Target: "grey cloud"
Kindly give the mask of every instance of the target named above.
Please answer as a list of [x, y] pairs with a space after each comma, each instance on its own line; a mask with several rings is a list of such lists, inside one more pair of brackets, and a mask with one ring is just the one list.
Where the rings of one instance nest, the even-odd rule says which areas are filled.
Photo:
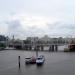
[[45, 32], [45, 31], [41, 29], [36, 27], [37, 26], [28, 27], [24, 29], [23, 29], [21, 24], [19, 20], [13, 20], [15, 21], [8, 22], [8, 34], [13, 35], [20, 38], [22, 37], [23, 38], [29, 36], [40, 36], [44, 34]]
[[19, 28], [21, 24], [20, 25], [20, 21], [16, 20], [14, 21], [12, 21], [8, 23], [10, 31], [12, 29], [14, 29]]
[[17, 37], [23, 36], [22, 35], [23, 29], [22, 29], [20, 21], [16, 20], [13, 21], [9, 22], [8, 23], [8, 33], [6, 34], [11, 35], [13, 35]]
[[[39, 37], [43, 36], [47, 34], [47, 35], [51, 36], [55, 35], [53, 36], [67, 36], [71, 35], [75, 36], [74, 34], [75, 30], [74, 27], [75, 29], [75, 25], [74, 24], [70, 25], [72, 24], [67, 24], [60, 22], [53, 24], [54, 25], [47, 24], [48, 28], [47, 30], [46, 28], [44, 29], [38, 28], [35, 26], [30, 27], [23, 29], [21, 24], [19, 20], [14, 20], [16, 21], [12, 21], [8, 23], [8, 33], [12, 35], [15, 35], [15, 37], [22, 38], [20, 39], [30, 36], [39, 36]], [[53, 26], [52, 28], [50, 27]]]
[[47, 26], [50, 28], [52, 25], [54, 30], [56, 29], [61, 30], [65, 29], [64, 30], [66, 29], [69, 30], [75, 30], [75, 24], [73, 23], [66, 23], [62, 22], [58, 22], [51, 25], [49, 23]]
[[61, 23], [56, 27], [59, 29], [64, 29], [71, 30], [75, 30], [75, 24], [69, 23]]
[[51, 30], [49, 23], [48, 26], [50, 30], [52, 32], [48, 34], [50, 34], [53, 35], [51, 34], [55, 35], [66, 36], [75, 36], [74, 31], [75, 33], [75, 24], [73, 23], [69, 23], [60, 22], [53, 24], [53, 28]]
[[75, 30], [75, 24], [66, 24], [62, 26], [61, 27], [61, 28], [65, 28], [71, 30]]

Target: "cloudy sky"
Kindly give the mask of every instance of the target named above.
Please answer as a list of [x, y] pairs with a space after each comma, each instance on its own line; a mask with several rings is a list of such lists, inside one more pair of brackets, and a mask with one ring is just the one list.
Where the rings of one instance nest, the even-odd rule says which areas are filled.
[[75, 0], [0, 0], [0, 34], [12, 36], [13, 35], [15, 35], [15, 37], [22, 38], [24, 38], [30, 36], [42, 36], [46, 35], [53, 36], [66, 36], [66, 37], [70, 36], [75, 37]]

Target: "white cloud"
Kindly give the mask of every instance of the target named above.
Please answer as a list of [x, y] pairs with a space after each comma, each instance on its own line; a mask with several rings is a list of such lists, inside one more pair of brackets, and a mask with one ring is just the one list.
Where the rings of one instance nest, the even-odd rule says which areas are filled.
[[4, 33], [5, 34], [12, 35], [10, 36], [15, 35], [16, 38], [21, 38], [21, 39], [26, 37], [29, 36], [40, 36], [40, 37], [45, 35], [54, 36], [67, 36], [73, 34], [74, 30], [73, 30], [75, 26], [74, 27], [75, 22], [74, 24], [73, 22], [69, 24], [70, 23], [62, 22], [58, 19], [52, 18], [52, 19], [48, 17], [49, 18], [45, 17], [39, 16], [41, 17], [37, 16], [39, 17], [36, 16], [23, 14], [18, 14], [16, 15], [16, 14], [10, 17], [8, 17], [6, 22], [3, 23], [5, 23], [4, 26], [0, 25], [1, 31], [0, 32]]
[[58, 19], [58, 18], [50, 16], [51, 17], [39, 16], [31, 14], [27, 14], [23, 13], [25, 14], [21, 13], [20, 14], [16, 14], [12, 16], [12, 20], [21, 20], [19, 21], [23, 24], [21, 25], [25, 24], [23, 25], [34, 26], [39, 26], [39, 28], [42, 24], [44, 26], [48, 23], [52, 24], [53, 23], [61, 20]]
[[7, 34], [8, 28], [6, 24], [4, 23], [0, 23], [0, 34], [4, 35]]
[[9, 0], [6, 1], [2, 0], [1, 2], [0, 0], [0, 22], [3, 22], [0, 25], [0, 33], [3, 34], [8, 34], [15, 35], [17, 37], [32, 36], [41, 36], [46, 34], [51, 35], [74, 35], [75, 29], [74, 31], [75, 25], [74, 26], [75, 22], [75, 1], [73, 0], [20, 0], [22, 1], [14, 0], [11, 1]]

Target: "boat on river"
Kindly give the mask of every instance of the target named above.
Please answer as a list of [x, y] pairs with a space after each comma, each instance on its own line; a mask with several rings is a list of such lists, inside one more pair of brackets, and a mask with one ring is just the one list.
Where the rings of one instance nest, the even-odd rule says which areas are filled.
[[25, 58], [25, 64], [35, 64], [36, 62], [36, 58], [32, 56], [32, 57]]
[[36, 60], [36, 64], [38, 65], [42, 65], [44, 63], [45, 59], [46, 58], [42, 55], [41, 55], [37, 57]]

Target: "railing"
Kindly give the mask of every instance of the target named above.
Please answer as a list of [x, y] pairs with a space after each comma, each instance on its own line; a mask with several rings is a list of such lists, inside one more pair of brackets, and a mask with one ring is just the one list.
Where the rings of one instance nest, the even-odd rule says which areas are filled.
[[[52, 43], [54, 44], [36, 44], [37, 46], [41, 46], [41, 45], [45, 46], [54, 45], [75, 45], [75, 43], [73, 44], [67, 44], [69, 43], [62, 44], [58, 44]], [[30, 45], [35, 46], [32, 44], [23, 44], [26, 45]]]

